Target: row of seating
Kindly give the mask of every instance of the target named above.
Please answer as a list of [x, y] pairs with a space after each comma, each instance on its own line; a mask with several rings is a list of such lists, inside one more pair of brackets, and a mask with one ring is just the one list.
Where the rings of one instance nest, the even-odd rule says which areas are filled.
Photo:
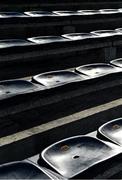
[[17, 80], [1, 81], [0, 84], [0, 100], [23, 94], [32, 93], [39, 91], [44, 91], [42, 90], [50, 89], [58, 87], [61, 87], [68, 84], [74, 86], [75, 88], [75, 85], [76, 81], [79, 85], [80, 87], [80, 84], [87, 82], [87, 83], [93, 79], [93, 80], [97, 79], [97, 82], [99, 78], [103, 77], [103, 78], [108, 76], [113, 77], [115, 74], [115, 77], [122, 73], [122, 59], [116, 59], [118, 60], [111, 61], [111, 64], [101, 63], [92, 64], [88, 64], [83, 66], [81, 66], [71, 71], [72, 70], [65, 70], [49, 72], [37, 75], [32, 77], [32, 79], [28, 81], [24, 80]]
[[26, 40], [24, 39], [6, 39], [0, 40], [0, 49], [2, 49], [12, 47], [16, 47], [21, 46], [19, 47], [25, 46], [23, 47], [35, 45], [40, 44], [38, 45], [53, 43], [67, 42], [79, 40], [79, 41], [87, 39], [91, 40], [91, 38], [95, 40], [94, 41], [100, 38], [100, 39], [106, 37], [117, 36], [121, 41], [122, 29], [122, 28], [118, 28], [114, 30], [99, 30], [93, 31], [89, 33], [74, 33], [64, 34], [60, 36], [40, 36], [28, 38]]
[[71, 16], [78, 15], [76, 16], [87, 15], [95, 15], [102, 14], [100, 15], [105, 14], [111, 14], [122, 13], [122, 8], [118, 9], [108, 9], [92, 10], [85, 10], [69, 11], [51, 11], [53, 12], [45, 11], [41, 11], [43, 10], [37, 11], [28, 11], [23, 13], [21, 12], [22, 13], [18, 12], [0, 12], [0, 18], [14, 18], [29, 17], [38, 17], [53, 16]]
[[4, 38], [4, 37], [8, 38], [13, 37], [19, 38], [21, 32], [21, 38], [24, 37], [34, 36], [41, 35], [49, 35], [53, 34], [57, 35], [65, 33], [78, 32], [83, 31], [87, 32], [100, 29], [107, 29], [108, 27], [112, 29], [122, 26], [121, 20], [122, 16], [122, 9], [120, 8], [119, 10], [115, 9], [92, 10], [66, 11], [55, 11], [51, 12], [45, 11], [30, 11], [24, 13], [14, 12], [0, 12], [0, 23], [2, 26], [0, 27], [1, 35], [0, 33], [0, 38]]
[[[3, 165], [1, 165], [0, 170], [0, 178], [4, 179], [14, 179], [16, 176], [16, 179], [27, 179], [25, 178], [32, 179], [83, 179], [85, 173], [85, 177], [95, 177], [96, 171], [97, 170], [99, 175], [98, 167], [104, 169], [103, 166], [110, 165], [110, 161], [112, 165], [118, 156], [121, 161], [122, 147], [122, 118], [121, 118], [110, 121], [98, 128], [97, 134], [93, 135], [84, 135], [86, 136], [81, 135], [75, 136], [62, 140], [51, 145], [42, 151], [36, 165], [34, 162], [24, 160], [26, 161], [15, 162]], [[121, 176], [122, 167], [120, 166], [116, 173]], [[89, 174], [90, 168], [93, 173], [95, 170], [95, 173]], [[114, 175], [114, 171], [111, 175], [112, 176]], [[88, 172], [89, 176], [86, 176]], [[102, 173], [101, 176], [102, 178]]]
[[[0, 59], [1, 67], [5, 69], [8, 65], [16, 68], [17, 70], [17, 65], [19, 64], [18, 70], [12, 73], [7, 76], [8, 73], [4, 70], [2, 76], [5, 79], [10, 79], [14, 77], [29, 76], [39, 72], [43, 72], [47, 71], [63, 69], [70, 68], [88, 63], [98, 62], [97, 58], [99, 57], [99, 62], [108, 62], [112, 59], [116, 58], [121, 57], [121, 51], [122, 50], [118, 51], [119, 47], [121, 48], [122, 42], [122, 28], [114, 30], [102, 30], [94, 31], [90, 33], [74, 33], [66, 34], [59, 36], [41, 36], [33, 37], [25, 39], [6, 39], [0, 40]], [[35, 64], [37, 63], [40, 70], [31, 68], [29, 75], [28, 68], [31, 63]], [[22, 70], [25, 66], [24, 62], [28, 65], [24, 70], [22, 75], [19, 67], [23, 65]], [[84, 56], [86, 52], [86, 58]], [[74, 61], [73, 59], [74, 56]], [[52, 64], [53, 61], [53, 66]]]

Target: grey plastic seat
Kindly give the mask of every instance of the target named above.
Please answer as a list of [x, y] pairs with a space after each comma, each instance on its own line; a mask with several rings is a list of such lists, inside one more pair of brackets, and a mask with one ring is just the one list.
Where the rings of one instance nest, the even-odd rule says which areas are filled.
[[119, 34], [122, 34], [122, 28], [118, 28], [114, 30]]
[[29, 41], [39, 44], [46, 44], [50, 43], [61, 42], [68, 41], [68, 40], [60, 36], [40, 36], [36, 37], [28, 38]]
[[84, 14], [82, 15], [93, 15], [100, 14], [100, 11], [98, 10], [79, 10], [77, 11]]
[[7, 164], [0, 166], [0, 179], [14, 179], [12, 180], [17, 179], [58, 179], [56, 180], [60, 179], [64, 179], [61, 176], [51, 171], [46, 168], [40, 167], [37, 165], [28, 161], [23, 161], [19, 162], [15, 162]]
[[119, 10], [117, 9], [101, 9], [99, 10], [101, 14], [112, 14], [119, 13]]
[[49, 88], [60, 86], [70, 83], [78, 81], [81, 81], [86, 79], [86, 76], [83, 75], [81, 76], [73, 72], [66, 70], [62, 71], [64, 70], [60, 71], [56, 71], [44, 73], [37, 75], [32, 78], [33, 81], [41, 84]]
[[122, 12], [122, 8], [119, 8], [118, 10], [121, 14]]
[[24, 13], [14, 12], [0, 12], [0, 18], [10, 18], [23, 17], [27, 17]]
[[100, 127], [98, 131], [100, 135], [104, 137], [112, 142], [113, 142], [119, 145], [120, 146], [122, 146], [122, 118], [118, 118], [120, 119], [111, 120], [113, 121], [108, 122]]
[[118, 59], [112, 60], [111, 63], [112, 64], [121, 68], [122, 68], [122, 58], [120, 58]]
[[103, 63], [95, 63], [93, 64], [89, 64], [81, 66], [77, 68], [76, 69], [77, 72], [85, 74], [90, 77], [93, 78], [98, 78], [102, 76], [104, 76], [109, 74], [118, 73], [116, 72], [121, 72], [121, 69], [109, 64]]
[[[22, 80], [10, 80], [6, 81], [1, 81], [0, 84], [0, 99], [4, 99], [14, 96], [21, 94], [33, 92], [39, 89], [41, 90], [41, 86], [39, 87], [28, 81]], [[43, 87], [42, 88], [43, 90]]]
[[28, 11], [23, 13], [25, 14], [32, 17], [40, 17], [49, 16], [53, 16], [54, 14], [48, 11]]
[[77, 11], [53, 11], [54, 14], [61, 16], [71, 16], [78, 15], [82, 15], [82, 13]]
[[63, 176], [67, 178], [74, 178], [74, 179], [78, 176], [80, 173], [82, 178], [82, 172], [86, 171], [87, 170], [91, 167], [106, 160], [111, 158], [119, 153], [121, 153], [115, 149], [112, 148], [103, 142], [95, 138], [94, 138], [87, 136], [73, 136], [75, 137], [68, 138], [51, 145], [52, 146], [47, 147], [42, 153], [42, 158], [53, 168], [59, 173]]
[[33, 43], [23, 39], [3, 39], [5, 40], [0, 40], [0, 49], [5, 48], [13, 47], [20, 46], [27, 46], [35, 44]]
[[62, 36], [71, 40], [82, 40], [92, 38], [98, 37], [90, 33], [68, 33], [70, 34], [66, 34], [62, 35]]
[[118, 33], [114, 30], [98, 30], [96, 31], [92, 31], [91, 33], [98, 36], [103, 37], [107, 37], [116, 35]]

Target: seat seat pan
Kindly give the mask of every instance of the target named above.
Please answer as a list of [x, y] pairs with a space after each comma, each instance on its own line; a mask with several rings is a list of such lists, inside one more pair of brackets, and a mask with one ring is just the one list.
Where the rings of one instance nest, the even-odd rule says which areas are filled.
[[118, 119], [117, 119], [109, 122], [100, 127], [98, 131], [99, 133], [100, 134], [105, 137], [109, 140], [121, 146], [122, 146], [122, 118]]
[[7, 39], [3, 40], [0, 40], [0, 49], [5, 48], [13, 47], [18, 46], [26, 46], [33, 45], [33, 43], [23, 39]]
[[67, 139], [65, 139], [54, 144], [45, 149], [42, 153], [42, 158], [52, 167], [58, 172], [65, 177], [70, 178], [72, 178], [79, 174], [83, 172], [92, 166], [96, 164], [106, 160], [110, 158], [116, 154], [117, 152], [107, 145], [98, 139], [87, 136], [75, 136]]
[[98, 37], [90, 33], [70, 33], [68, 34], [61, 35], [64, 37], [72, 40], [80, 40], [92, 38]]
[[96, 78], [102, 76], [103, 76], [114, 73], [119, 72], [120, 72], [120, 69], [116, 68], [116, 67], [109, 64], [103, 63], [96, 63], [92, 64], [89, 64], [81, 66], [77, 68], [76, 69], [77, 72], [85, 74], [90, 77], [92, 78]]
[[68, 71], [64, 70], [65, 71], [61, 70], [63, 71], [57, 71], [49, 72], [41, 74], [38, 75], [33, 77], [33, 81], [36, 82], [37, 82], [49, 88], [54, 87], [60, 86], [66, 84], [73, 82], [78, 81], [84, 80], [85, 78], [84, 76], [82, 77], [79, 75], [73, 72], [66, 70]]
[[[32, 92], [36, 91], [39, 87], [28, 81], [22, 80], [11, 80], [7, 81], [1, 81], [0, 84], [0, 99], [6, 99], [6, 98], [21, 94]], [[41, 90], [41, 85], [40, 88]]]
[[116, 59], [112, 61], [111, 60], [111, 64], [112, 64], [121, 68], [122, 68], [122, 58], [118, 59]]
[[36, 37], [28, 38], [29, 41], [39, 44], [46, 44], [50, 43], [61, 42], [68, 41], [68, 40], [60, 36], [40, 36]]

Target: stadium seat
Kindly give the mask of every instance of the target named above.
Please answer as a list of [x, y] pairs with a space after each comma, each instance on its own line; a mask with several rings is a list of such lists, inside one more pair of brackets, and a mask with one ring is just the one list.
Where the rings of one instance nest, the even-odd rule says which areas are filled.
[[37, 86], [32, 83], [28, 81], [22, 80], [11, 80], [7, 81], [1, 81], [0, 84], [0, 100], [3, 99], [9, 98], [14, 96], [21, 95], [21, 94], [33, 92], [39, 89], [38, 86]]
[[20, 46], [27, 46], [32, 45], [34, 44], [26, 40], [22, 39], [6, 39], [4, 40], [0, 40], [0, 49], [5, 48], [15, 47]]
[[108, 122], [100, 127], [98, 131], [99, 135], [102, 136], [102, 137], [107, 139], [116, 144], [120, 146], [122, 146], [122, 118], [121, 118], [119, 119], [118, 119]]
[[37, 17], [50, 16], [54, 16], [54, 14], [48, 11], [27, 11], [29, 12], [24, 12], [24, 14], [25, 14], [32, 17]]
[[109, 64], [101, 63], [97, 63], [95, 64], [90, 64], [86, 65], [76, 68], [76, 72], [79, 72], [85, 74], [90, 77], [92, 78], [96, 78], [101, 76], [105, 76], [106, 75], [115, 73], [120, 72], [122, 72], [122, 71], [121, 69], [116, 67]]
[[120, 11], [118, 12], [122, 12], [122, 8], [117, 9]]
[[85, 15], [91, 15], [100, 14], [100, 11], [98, 10], [79, 10], [77, 11]]
[[53, 11], [53, 13], [58, 15], [61, 16], [68, 16], [81, 15], [83, 13], [76, 11]]
[[114, 14], [120, 12], [118, 9], [101, 9], [99, 10], [101, 14]]
[[14, 179], [12, 180], [17, 179], [58, 179], [58, 178], [62, 179], [64, 178], [59, 175], [45, 168], [41, 167], [40, 167], [37, 165], [31, 162], [27, 161], [17, 161], [19, 162], [15, 162], [7, 164], [0, 166], [0, 179]]
[[122, 68], [122, 59], [120, 58], [121, 59], [116, 59], [111, 61], [111, 65], [112, 63], [114, 65]]
[[57, 71], [51, 72], [40, 74], [36, 76], [35, 75], [32, 79], [33, 81], [41, 84], [49, 88], [60, 86], [70, 83], [78, 81], [84, 80], [86, 79], [85, 75], [80, 76], [77, 74], [71, 71], [66, 71], [67, 70], [63, 71]]
[[82, 176], [82, 172], [83, 172], [96, 164], [100, 164], [99, 163], [108, 159], [118, 154], [119, 153], [115, 150], [117, 149], [112, 149], [110, 146], [99, 140], [95, 138], [93, 138], [89, 136], [73, 136], [75, 137], [68, 138], [60, 141], [46, 148], [42, 153], [42, 157], [46, 162], [48, 164], [58, 172], [58, 173], [67, 178], [71, 178], [76, 179], [80, 174], [80, 179]]
[[40, 37], [36, 37], [28, 38], [29, 41], [39, 44], [45, 44], [57, 42], [61, 42], [68, 41], [68, 40], [60, 36], [38, 36]]
[[92, 38], [99, 37], [89, 33], [68, 33], [70, 34], [65, 34], [61, 36], [72, 40], [80, 40]]
[[122, 33], [122, 28], [117, 28], [116, 30], [118, 33]]
[[117, 32], [113, 30], [98, 30], [96, 31], [92, 31], [91, 33], [95, 35], [99, 35], [101, 37], [105, 37], [112, 36], [117, 34]]
[[0, 18], [15, 18], [26, 17], [26, 15], [22, 14], [24, 13], [16, 12], [0, 12]]

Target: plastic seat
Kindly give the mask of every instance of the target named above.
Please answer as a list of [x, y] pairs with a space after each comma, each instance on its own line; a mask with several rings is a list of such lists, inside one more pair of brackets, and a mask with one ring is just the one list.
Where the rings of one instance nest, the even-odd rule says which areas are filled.
[[39, 44], [45, 44], [59, 42], [63, 42], [68, 40], [60, 36], [39, 36], [37, 37], [28, 38], [29, 41]]
[[98, 10], [79, 10], [77, 11], [84, 14], [82, 15], [93, 15], [100, 14], [100, 11]]
[[99, 30], [95, 31], [92, 31], [91, 33], [98, 36], [102, 37], [106, 37], [113, 36], [117, 34], [117, 32], [113, 30]]
[[116, 32], [120, 34], [122, 34], [122, 28], [119, 28], [115, 29]]
[[[1, 81], [0, 84], [0, 99], [6, 99], [6, 98], [21, 94], [32, 92], [37, 91], [35, 90], [41, 89], [41, 86], [39, 87], [28, 81], [22, 80], [10, 80], [8, 81]], [[43, 90], [43, 87], [42, 88]]]
[[27, 17], [24, 13], [14, 12], [0, 12], [0, 18], [10, 18], [23, 17]]
[[118, 10], [121, 14], [122, 12], [122, 8], [119, 8]]
[[71, 34], [66, 34], [62, 35], [62, 36], [71, 40], [80, 40], [92, 38], [98, 37], [94, 35], [89, 33], [69, 33]]
[[101, 9], [99, 10], [101, 14], [112, 14], [119, 13], [119, 10], [117, 9]]
[[96, 78], [102, 76], [103, 76], [114, 73], [121, 72], [120, 68], [118, 68], [109, 64], [103, 63], [96, 63], [92, 64], [89, 64], [81, 66], [77, 68], [76, 69], [77, 72], [85, 74], [90, 77], [92, 78]]
[[53, 11], [53, 13], [58, 15], [61, 16], [69, 16], [78, 15], [82, 15], [82, 13], [77, 11]]
[[122, 68], [122, 58], [120, 58], [118, 59], [112, 60], [111, 63], [112, 64], [121, 68]]
[[0, 179], [14, 179], [12, 180], [17, 179], [58, 179], [56, 180], [60, 179], [64, 179], [62, 178], [61, 177], [61, 176], [45, 168], [41, 167], [38, 166], [33, 163], [32, 163], [28, 161], [23, 162], [25, 161], [21, 162], [17, 162], [11, 163], [4, 165], [0, 166]]
[[0, 40], [0, 49], [5, 48], [13, 47], [18, 46], [27, 46], [35, 44], [33, 43], [23, 39], [6, 39], [4, 40]]
[[39, 17], [50, 16], [55, 15], [53, 13], [46, 11], [26, 11], [28, 12], [23, 12], [27, 15], [33, 17]]
[[34, 76], [32, 80], [35, 82], [39, 83], [49, 88], [60, 86], [73, 82], [84, 80], [85, 80], [86, 77], [83, 75], [84, 76], [79, 76], [79, 75], [73, 72], [69, 71], [61, 70], [63, 71], [57, 71], [49, 72], [41, 74]]
[[120, 146], [122, 146], [122, 118], [118, 119], [116, 119], [109, 122], [101, 126], [98, 131], [100, 135], [117, 144]]
[[80, 174], [94, 165], [106, 160], [109, 159], [119, 153], [114, 149], [113, 149], [98, 139], [87, 136], [76, 136], [74, 137], [68, 138], [51, 145], [52, 146], [47, 147], [42, 153], [42, 158], [53, 168], [59, 173], [63, 176], [67, 178], [75, 178]]

